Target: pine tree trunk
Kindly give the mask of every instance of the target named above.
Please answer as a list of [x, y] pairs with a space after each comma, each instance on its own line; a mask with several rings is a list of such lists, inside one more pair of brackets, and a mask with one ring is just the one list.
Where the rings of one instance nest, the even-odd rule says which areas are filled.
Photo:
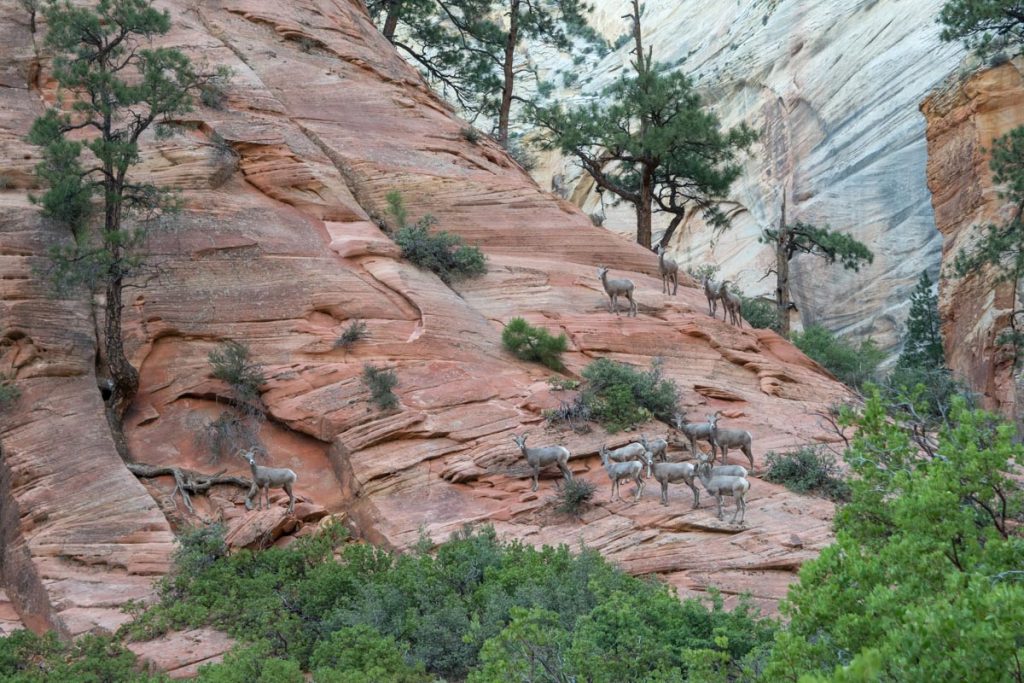
[[382, 31], [385, 38], [393, 42], [403, 0], [391, 0], [388, 4], [388, 11]]
[[640, 200], [636, 206], [637, 222], [637, 243], [650, 250], [652, 239], [652, 218], [653, 184], [652, 174], [645, 168], [641, 177]]
[[104, 344], [106, 359], [113, 384], [112, 394], [109, 400], [109, 408], [111, 415], [119, 421], [123, 418], [138, 389], [139, 383], [139, 372], [130, 364], [124, 350], [122, 331], [122, 298], [123, 276], [117, 275], [112, 277], [107, 281], [104, 329]]
[[659, 243], [662, 248], [667, 248], [676, 230], [685, 217], [685, 209], [674, 214], [664, 234], [660, 240]]
[[510, 113], [514, 84], [514, 66], [515, 50], [518, 40], [518, 11], [520, 0], [511, 0], [509, 14], [509, 30], [505, 47], [503, 67], [503, 83], [502, 96], [499, 114], [498, 131], [498, 141], [502, 147], [507, 148]]
[[780, 335], [788, 338], [790, 332], [790, 319], [791, 297], [789, 279], [789, 235], [786, 223], [786, 199], [784, 191], [776, 245], [776, 264], [777, 282], [776, 291], [777, 313]]

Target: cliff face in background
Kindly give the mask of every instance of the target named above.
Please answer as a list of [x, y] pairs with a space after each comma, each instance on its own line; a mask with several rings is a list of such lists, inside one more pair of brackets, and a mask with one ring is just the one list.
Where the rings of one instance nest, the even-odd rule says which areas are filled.
[[[727, 127], [746, 121], [762, 136], [747, 157], [744, 174], [733, 187], [733, 227], [716, 240], [696, 216], [679, 230], [670, 247], [677, 260], [689, 266], [715, 262], [750, 295], [774, 293], [774, 280], [762, 278], [774, 254], [757, 240], [762, 228], [778, 224], [783, 188], [788, 188], [787, 218], [832, 226], [850, 233], [873, 249], [876, 262], [855, 275], [808, 257], [797, 257], [792, 268], [793, 293], [805, 324], [820, 323], [837, 332], [858, 338], [873, 337], [882, 347], [897, 353], [912, 289], [922, 270], [937, 275], [942, 239], [936, 228], [926, 180], [925, 122], [918, 109], [920, 101], [962, 61], [959, 46], [939, 42], [936, 19], [943, 0], [862, 0], [840, 3], [823, 0], [763, 0], [747, 2], [698, 1], [681, 3], [647, 3], [643, 19], [645, 41], [658, 61], [675, 64], [693, 77]], [[625, 31], [625, 0], [598, 1], [597, 18], [602, 31], [612, 39]], [[595, 92], [621, 73], [631, 43], [605, 59], [586, 91]], [[608, 208], [606, 226], [625, 234], [635, 230], [635, 217], [626, 207]], [[587, 181], [575, 187], [573, 198], [589, 212], [598, 211], [598, 199]], [[579, 173], [567, 165], [548, 161], [542, 183], [554, 172]]]
[[[1006, 221], [1013, 209], [1000, 198], [989, 167], [992, 140], [1024, 124], [1024, 85], [1018, 61], [975, 73], [967, 78], [952, 80], [922, 103], [921, 109], [926, 118], [929, 156], [928, 183], [932, 192], [936, 221], [943, 238], [943, 265], [947, 268], [961, 249], [970, 248], [979, 235], [981, 226]], [[1011, 355], [995, 341], [1009, 325], [1009, 315], [1014, 307], [1012, 283], [996, 284], [992, 271], [986, 270], [962, 279], [946, 278], [940, 281], [940, 308], [947, 359], [952, 369], [983, 395], [988, 407], [1010, 414], [1017, 408]]]
[[[789, 344], [770, 332], [733, 328], [707, 317], [703, 296], [688, 282], [674, 299], [660, 294], [654, 255], [591, 223], [578, 209], [544, 192], [491, 141], [469, 144], [460, 133], [462, 125], [368, 23], [358, 3], [342, 0], [289, 3], [237, 0], [197, 3], [171, 0], [174, 29], [164, 42], [184, 48], [197, 60], [234, 69], [225, 109], [200, 108], [181, 120], [169, 140], [146, 139], [141, 174], [181, 191], [185, 210], [162, 223], [149, 244], [156, 275], [137, 281], [126, 297], [127, 349], [143, 383], [125, 424], [133, 456], [143, 462], [246, 474], [241, 460], [212, 465], [196, 440], [197, 429], [222, 411], [226, 388], [211, 377], [207, 354], [223, 339], [243, 340], [266, 369], [269, 418], [261, 433], [274, 465], [296, 469], [305, 519], [314, 520], [316, 504], [344, 517], [363, 538], [404, 549], [424, 533], [439, 541], [466, 523], [493, 523], [501, 535], [537, 543], [587, 543], [634, 573], [661, 573], [685, 594], [715, 583], [728, 595], [747, 590], [771, 610], [800, 565], [829, 541], [832, 505], [754, 480], [744, 528], [718, 523], [708, 505], [691, 512], [689, 494], [673, 488], [670, 507], [661, 507], [651, 488], [639, 504], [607, 503], [608, 483], [595, 452], [602, 442], [623, 443], [632, 436], [545, 431], [541, 410], [558, 404], [543, 368], [515, 360], [500, 347], [501, 325], [516, 314], [569, 336], [568, 371], [573, 376], [598, 355], [646, 366], [657, 356], [682, 389], [684, 406], [695, 419], [717, 409], [753, 433], [758, 467], [767, 451], [829, 438], [814, 413], [848, 393]], [[147, 597], [151, 578], [167, 570], [173, 527], [184, 519], [169, 479], [140, 484], [121, 464], [107, 431], [94, 369], [94, 321], [86, 299], [54, 300], [34, 273], [49, 247], [68, 238], [43, 221], [27, 197], [38, 152], [22, 141], [31, 121], [56, 93], [15, 0], [0, 0], [0, 177], [0, 371], [13, 372], [25, 396], [0, 419], [2, 536], [0, 619], [75, 633], [123, 622], [119, 607], [128, 597]], [[485, 248], [488, 275], [452, 288], [406, 262], [375, 223], [389, 191], [400, 191], [413, 218], [433, 213], [441, 227]], [[580, 522], [552, 512], [550, 472], [535, 494], [510, 436], [526, 427], [533, 445], [561, 441], [573, 451], [572, 471], [599, 484], [598, 503]], [[238, 491], [215, 489], [209, 499], [196, 498], [200, 515], [225, 518], [249, 542], [272, 539], [256, 513], [244, 513]], [[635, 280], [641, 315], [634, 319], [610, 315], [594, 270], [600, 262]], [[358, 377], [366, 361], [396, 369], [401, 409], [384, 415], [370, 405]], [[370, 336], [347, 351], [333, 347], [343, 328], [355, 318], [366, 321]]]

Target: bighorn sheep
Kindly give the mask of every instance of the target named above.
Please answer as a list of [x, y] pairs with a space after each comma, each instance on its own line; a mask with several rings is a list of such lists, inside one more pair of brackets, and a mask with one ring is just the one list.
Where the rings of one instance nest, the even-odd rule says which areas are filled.
[[717, 423], [721, 411], [717, 411], [712, 415], [708, 415], [708, 423], [711, 428], [711, 436], [713, 448], [717, 448], [721, 455], [722, 463], [727, 464], [727, 454], [729, 448], [739, 448], [747, 457], [752, 471], [754, 467], [754, 460], [752, 454], [752, 437], [749, 431], [734, 429], [718, 429]]
[[[647, 462], [646, 456], [647, 448], [643, 444], [634, 442], [613, 450], [608, 450], [607, 447], [602, 447], [601, 451], [606, 451], [610, 459], [617, 462], [625, 462], [635, 460], [643, 463]], [[647, 476], [650, 476], [650, 467], [648, 466]]]
[[717, 311], [717, 301], [721, 296], [723, 288], [723, 283], [713, 281], [709, 275], [704, 275], [702, 279], [702, 284], [709, 306], [709, 313], [712, 317], [716, 317]]
[[627, 462], [612, 462], [608, 450], [602, 446], [600, 453], [602, 464], [612, 482], [612, 495], [610, 500], [614, 501], [619, 494], [619, 484], [622, 479], [631, 479], [635, 481], [637, 486], [634, 502], [638, 502], [642, 493], [645, 483], [641, 475], [644, 465], [643, 461], [632, 460]]
[[[658, 438], [650, 441], [642, 433], [641, 438], [641, 443], [646, 450], [650, 452], [652, 459], [664, 461], [667, 461], [667, 453], [668, 441], [662, 438]], [[651, 476], [649, 471], [648, 476]]]
[[273, 468], [256, 465], [253, 448], [245, 451], [243, 456], [249, 463], [253, 479], [253, 483], [246, 497], [246, 507], [251, 509], [251, 498], [253, 494], [257, 493], [257, 509], [262, 511], [262, 499], [266, 498], [267, 508], [270, 509], [269, 487], [281, 488], [289, 494], [288, 514], [294, 511], [295, 498], [292, 487], [298, 477], [293, 470], [286, 468]]
[[614, 279], [610, 280], [607, 278], [608, 268], [602, 266], [597, 269], [598, 278], [601, 280], [603, 287], [610, 299], [609, 310], [611, 312], [613, 308], [617, 316], [619, 315], [617, 303], [617, 300], [620, 295], [626, 297], [630, 304], [630, 311], [629, 315], [636, 317], [637, 313], [637, 305], [633, 298], [634, 284], [631, 280], [625, 279]]
[[665, 257], [665, 247], [659, 244], [655, 250], [659, 258], [659, 270], [663, 284], [663, 294], [669, 294], [669, 282], [673, 284], [671, 295], [675, 296], [678, 288], [678, 264], [673, 260]]
[[729, 280], [722, 282], [719, 298], [723, 301], [723, 322], [728, 314], [731, 324], [742, 327], [742, 318], [740, 313], [742, 304], [742, 300], [738, 294], [728, 289]]
[[522, 452], [533, 471], [532, 491], [536, 491], [539, 485], [538, 481], [541, 468], [549, 465], [556, 464], [567, 482], [573, 478], [567, 463], [572, 454], [563, 446], [551, 446], [531, 448], [526, 447], [526, 440], [529, 435], [527, 431], [520, 436], [512, 435], [513, 440]]
[[736, 510], [730, 523], [736, 523], [736, 517], [742, 509], [740, 524], [745, 517], [745, 495], [750, 486], [748, 480], [744, 477], [712, 473], [711, 463], [703, 462], [696, 467], [697, 475], [707, 492], [716, 498], [718, 506], [718, 520], [722, 519], [723, 496], [732, 496], [736, 501]]
[[[691, 463], [681, 463], [659, 462], [653, 464], [653, 477], [661, 484], [661, 505], [668, 505], [668, 484], [682, 482], [689, 486], [693, 494], [693, 508], [697, 508], [699, 504], [699, 491], [694, 482], [695, 468]], [[653, 458], [648, 450], [648, 462], [650, 468]]]
[[692, 457], [697, 457], [698, 453], [696, 447], [696, 441], [701, 440], [706, 441], [711, 445], [712, 453], [712, 461], [716, 455], [714, 443], [711, 438], [711, 425], [708, 423], [685, 423], [682, 414], [677, 413], [674, 420], [677, 430], [685, 435], [689, 439]]
[[[711, 471], [712, 475], [734, 476], [747, 477], [748, 471], [745, 467], [738, 465], [721, 465], [719, 466], [713, 466]], [[709, 459], [706, 455], [702, 454], [698, 457], [698, 462], [711, 464], [714, 459]]]

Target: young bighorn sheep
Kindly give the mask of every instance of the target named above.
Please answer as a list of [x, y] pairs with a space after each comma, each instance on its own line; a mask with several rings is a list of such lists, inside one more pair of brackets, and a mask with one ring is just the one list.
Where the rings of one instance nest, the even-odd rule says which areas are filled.
[[696, 468], [697, 475], [707, 492], [716, 498], [718, 506], [718, 520], [723, 519], [723, 496], [732, 496], [736, 501], [736, 510], [730, 523], [736, 523], [736, 516], [742, 511], [740, 524], [745, 517], [745, 495], [750, 486], [748, 480], [744, 477], [712, 473], [711, 464], [702, 461]]
[[572, 475], [567, 465], [568, 460], [571, 456], [569, 450], [562, 446], [552, 446], [527, 448], [525, 444], [529, 433], [525, 432], [521, 436], [511, 435], [514, 441], [533, 470], [532, 481], [532, 491], [537, 491], [539, 483], [538, 481], [541, 468], [556, 463], [566, 481], [572, 480]]
[[[659, 462], [653, 464], [653, 477], [661, 484], [661, 505], [668, 505], [668, 484], [682, 482], [689, 486], [693, 494], [693, 508], [697, 508], [699, 504], [699, 491], [694, 482], [695, 474], [695, 467], [690, 463], [681, 463]], [[648, 462], [650, 467], [653, 460], [652, 454], [648, 450]]]
[[731, 324], [742, 327], [742, 318], [740, 313], [742, 304], [742, 300], [738, 294], [728, 289], [729, 280], [722, 282], [720, 297], [723, 304], [723, 322], [728, 314]]
[[673, 284], [671, 295], [675, 296], [678, 288], [678, 264], [673, 260], [665, 257], [665, 247], [659, 244], [655, 250], [659, 258], [659, 270], [663, 284], [663, 294], [669, 294], [669, 282]]
[[708, 415], [708, 423], [711, 428], [711, 437], [713, 445], [719, 450], [723, 464], [727, 463], [728, 448], [739, 448], [747, 457], [752, 471], [754, 467], [754, 460], [752, 454], [752, 437], [749, 431], [734, 429], [720, 429], [717, 425], [721, 411], [717, 411], [712, 415]]
[[675, 425], [678, 431], [684, 434], [689, 439], [692, 457], [697, 457], [698, 453], [696, 447], [696, 442], [700, 440], [708, 442], [711, 446], [712, 452], [712, 461], [716, 455], [714, 443], [711, 438], [711, 425], [708, 423], [700, 423], [694, 422], [690, 423], [684, 422], [682, 414], [677, 413], [674, 419]]
[[[719, 466], [713, 466], [711, 471], [712, 475], [737, 476], [746, 478], [749, 472], [745, 467], [738, 465], [721, 465]], [[706, 455], [702, 454], [698, 458], [698, 463], [706, 463], [711, 464], [714, 459], [709, 459]]]
[[645, 483], [642, 476], [644, 461], [633, 460], [625, 462], [612, 462], [608, 448], [601, 447], [600, 453], [602, 464], [612, 482], [612, 495], [610, 500], [614, 502], [619, 495], [619, 485], [621, 480], [628, 479], [634, 480], [637, 486], [634, 502], [638, 502], [642, 493]]
[[262, 511], [262, 499], [266, 498], [267, 508], [270, 509], [269, 487], [279, 487], [286, 491], [289, 496], [288, 514], [294, 511], [295, 498], [292, 487], [298, 477], [293, 470], [286, 468], [273, 468], [256, 465], [254, 448], [244, 452], [243, 456], [249, 463], [253, 480], [252, 486], [246, 497], [247, 508], [251, 508], [251, 498], [253, 494], [257, 493], [257, 509]]
[[602, 266], [597, 269], [598, 278], [601, 280], [603, 287], [610, 299], [609, 308], [610, 313], [614, 309], [615, 314], [619, 316], [617, 302], [619, 295], [624, 296], [628, 299], [630, 306], [628, 316], [636, 317], [637, 313], [637, 305], [633, 298], [633, 294], [635, 286], [631, 280], [625, 279], [607, 279], [608, 268]]
[[[641, 434], [641, 443], [646, 450], [650, 452], [652, 459], [656, 460], [667, 461], [667, 453], [668, 441], [663, 438], [657, 438], [648, 442], [646, 435]], [[650, 476], [650, 471], [647, 475]]]
[[[601, 451], [607, 451], [609, 458], [616, 462], [625, 462], [634, 460], [646, 463], [646, 455], [647, 449], [643, 444], [634, 442], [613, 450], [608, 450], [607, 447], [602, 447]], [[650, 467], [648, 466], [647, 476], [650, 476]]]
[[704, 275], [702, 279], [702, 284], [704, 292], [708, 301], [709, 309], [709, 313], [712, 317], [716, 317], [717, 311], [717, 301], [721, 296], [723, 288], [723, 283], [713, 281], [709, 275]]

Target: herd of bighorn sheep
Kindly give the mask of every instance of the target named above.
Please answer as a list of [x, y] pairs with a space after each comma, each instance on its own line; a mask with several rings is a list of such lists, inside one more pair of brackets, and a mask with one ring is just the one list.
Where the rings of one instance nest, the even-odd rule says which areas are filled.
[[[739, 465], [728, 465], [726, 459], [729, 449], [739, 449], [746, 455], [750, 468], [754, 468], [750, 433], [745, 430], [719, 428], [718, 423], [722, 415], [719, 411], [707, 416], [706, 423], [688, 423], [677, 413], [674, 426], [686, 441], [676, 440], [675, 444], [689, 447], [691, 462], [674, 462], [668, 460], [669, 437], [649, 440], [643, 433], [639, 441], [614, 449], [602, 446], [599, 451], [602, 464], [611, 482], [611, 501], [621, 500], [619, 488], [621, 482], [632, 480], [635, 484], [634, 503], [639, 501], [646, 485], [644, 479], [653, 477], [661, 486], [661, 505], [668, 505], [669, 484], [684, 483], [693, 493], [693, 508], [698, 508], [700, 501], [698, 483], [716, 500], [718, 519], [723, 519], [723, 501], [726, 496], [734, 499], [736, 508], [730, 523], [743, 523], [745, 516], [745, 496], [750, 487], [747, 468]], [[512, 437], [532, 469], [532, 490], [537, 491], [540, 468], [556, 464], [567, 482], [573, 478], [567, 463], [572, 455], [565, 447], [557, 445], [529, 449], [526, 445], [527, 433]], [[707, 441], [711, 448], [710, 456], [698, 450], [696, 444], [698, 440]], [[719, 456], [723, 465], [714, 466]]]

